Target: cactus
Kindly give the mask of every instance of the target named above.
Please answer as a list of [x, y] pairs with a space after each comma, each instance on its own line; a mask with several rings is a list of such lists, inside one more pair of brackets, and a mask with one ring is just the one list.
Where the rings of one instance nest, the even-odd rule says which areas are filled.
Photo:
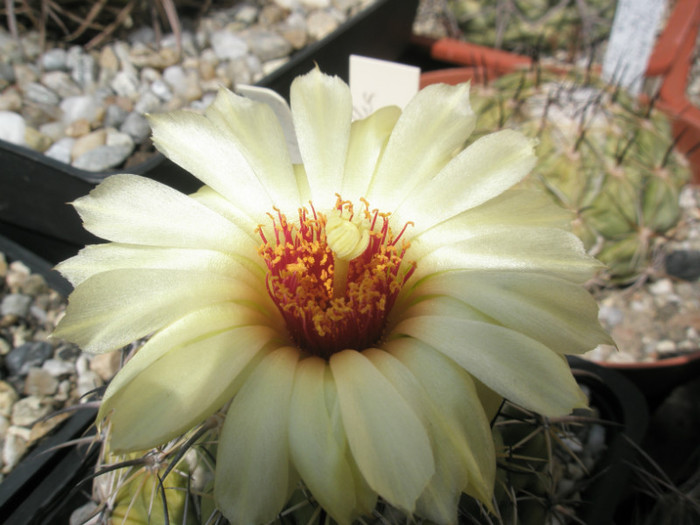
[[557, 74], [535, 69], [504, 76], [487, 85], [473, 86], [472, 104], [480, 117], [474, 137], [505, 127], [519, 129], [527, 135], [539, 138], [538, 166], [524, 184], [544, 188], [555, 201], [575, 214], [574, 230], [589, 251], [608, 266], [608, 275], [614, 282], [632, 282], [649, 269], [665, 235], [675, 226], [680, 216], [679, 197], [681, 187], [690, 179], [687, 161], [675, 151], [670, 122], [662, 113], [650, 106], [644, 107], [620, 89], [606, 84], [587, 71], [573, 70]]
[[610, 31], [616, 3], [602, 0], [454, 0], [450, 2], [451, 10], [466, 40], [478, 44], [528, 54], [535, 49], [551, 52], [560, 49], [575, 50], [588, 49], [605, 38]]

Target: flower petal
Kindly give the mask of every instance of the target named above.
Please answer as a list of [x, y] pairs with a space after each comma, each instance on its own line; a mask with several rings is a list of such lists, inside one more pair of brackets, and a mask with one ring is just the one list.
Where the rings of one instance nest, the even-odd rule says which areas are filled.
[[599, 344], [612, 344], [611, 340], [603, 330], [598, 321], [596, 300], [581, 286], [550, 275], [503, 272], [447, 272], [430, 276], [417, 287], [416, 292], [427, 296], [442, 295], [455, 298], [473, 307], [504, 326], [513, 329], [541, 342], [556, 352], [569, 354], [586, 352]]
[[[230, 136], [204, 116], [185, 110], [175, 112], [155, 114], [149, 117], [153, 132], [153, 141], [159, 151], [229, 200], [247, 215], [254, 218], [262, 210], [272, 209], [273, 202], [245, 157], [231, 140]], [[286, 150], [270, 154], [285, 154]]]
[[503, 130], [480, 138], [464, 150], [447, 164], [435, 178], [417, 187], [395, 212], [400, 222], [413, 221], [415, 225], [412, 233], [417, 234], [464, 211], [475, 207], [497, 196], [527, 175], [535, 165], [534, 141], [517, 132], [510, 130]]
[[74, 204], [83, 221], [85, 228], [99, 237], [121, 243], [188, 248], [197, 248], [225, 250], [253, 257], [256, 252], [256, 243], [251, 232], [245, 232], [219, 215], [187, 196], [165, 185], [144, 177], [133, 175], [114, 175], [107, 178], [87, 195], [76, 200]]
[[405, 338], [388, 343], [386, 350], [403, 364], [421, 384], [433, 408], [432, 420], [436, 430], [433, 434], [437, 456], [438, 470], [418, 502], [418, 512], [437, 522], [456, 523], [456, 500], [460, 493], [467, 489], [484, 503], [490, 506], [494, 488], [496, 459], [490, 425], [480, 401], [473, 379], [458, 365], [416, 340]]
[[[129, 382], [110, 392], [110, 396], [104, 400], [101, 412], [109, 415], [111, 425], [110, 443], [115, 451], [145, 450], [163, 443], [189, 430], [215, 412], [233, 396], [241, 383], [239, 376], [276, 333], [269, 328], [262, 326], [243, 326], [183, 342], [179, 345], [160, 352], [160, 356], [136, 374]], [[129, 361], [124, 369], [128, 374]]]
[[70, 296], [66, 314], [55, 330], [54, 335], [76, 343], [87, 352], [103, 352], [115, 349], [156, 331], [190, 312], [206, 306], [227, 301], [250, 301], [263, 310], [268, 307], [273, 319], [277, 316], [277, 312], [263, 293], [246, 285], [232, 276], [227, 277], [183, 270], [126, 269], [110, 271], [94, 275], [79, 285]]
[[426, 316], [408, 318], [399, 324], [392, 335], [404, 334], [414, 337], [450, 358], [489, 387], [513, 402], [543, 415], [552, 417], [569, 414], [573, 408], [586, 406], [586, 399], [577, 385], [565, 360], [542, 344], [518, 332], [488, 323], [469, 320], [457, 317]]
[[352, 114], [352, 101], [349, 88], [340, 78], [324, 75], [316, 68], [307, 74], [296, 78], [292, 83], [290, 90], [290, 102], [300, 151], [306, 171], [314, 205], [321, 209], [326, 209], [333, 205], [336, 199], [335, 195], [341, 187], [350, 131]]
[[217, 457], [214, 496], [217, 506], [228, 520], [238, 524], [266, 523], [272, 521], [282, 508], [294, 487], [289, 482], [294, 473], [290, 470], [288, 434], [290, 403], [299, 351], [295, 348], [283, 347], [269, 354], [258, 364], [235, 397], [225, 419], [220, 435]]
[[[414, 278], [419, 278], [431, 273], [450, 270], [488, 270], [537, 272], [551, 274], [580, 284], [590, 279], [601, 266], [596, 260], [586, 254], [581, 241], [572, 233], [558, 229], [519, 227], [507, 227], [499, 227], [447, 232], [443, 230], [446, 236], [440, 245], [436, 242], [439, 237], [435, 231], [435, 237], [426, 242], [426, 236], [412, 242], [410, 256], [417, 259], [418, 263]], [[463, 237], [472, 236], [459, 240], [449, 239], [450, 233]], [[431, 243], [434, 251], [426, 254]]]
[[388, 106], [380, 109], [364, 119], [355, 121], [352, 124], [342, 186], [341, 197], [357, 203], [359, 198], [365, 197], [370, 183], [374, 175], [377, 164], [382, 155], [388, 139], [401, 113], [400, 108], [393, 106]]
[[413, 409], [388, 380], [358, 351], [346, 350], [332, 355], [330, 362], [330, 367], [337, 386], [338, 396], [343, 423], [353, 456], [362, 474], [372, 489], [392, 504], [406, 511], [412, 512], [416, 501], [434, 472], [434, 461], [427, 432], [423, 424]]
[[56, 269], [75, 286], [95, 274], [116, 269], [139, 268], [187, 270], [197, 270], [225, 276], [234, 275], [251, 286], [261, 286], [264, 282], [264, 269], [252, 262], [233, 255], [211, 250], [168, 248], [112, 243], [90, 245], [81, 250], [79, 254], [57, 265]]
[[452, 157], [456, 150], [461, 148], [475, 126], [476, 118], [469, 103], [469, 83], [451, 86], [443, 84], [432, 85], [423, 89], [408, 103], [392, 132], [371, 184], [367, 198], [373, 205], [389, 211], [393, 210], [408, 196], [412, 193], [417, 185], [434, 177]]
[[230, 142], [244, 157], [276, 207], [289, 211], [296, 211], [300, 203], [299, 194], [283, 130], [272, 108], [267, 104], [256, 102], [226, 90], [220, 90], [214, 102], [207, 109], [205, 114], [221, 131], [225, 139]]
[[348, 447], [344, 434], [338, 435], [335, 430], [338, 423], [334, 421], [325, 390], [335, 388], [325, 361], [315, 356], [304, 360], [298, 365], [291, 402], [289, 430], [290, 450], [293, 463], [304, 482], [321, 506], [341, 525], [351, 524], [356, 509], [355, 490], [355, 483], [352, 470], [346, 458]]

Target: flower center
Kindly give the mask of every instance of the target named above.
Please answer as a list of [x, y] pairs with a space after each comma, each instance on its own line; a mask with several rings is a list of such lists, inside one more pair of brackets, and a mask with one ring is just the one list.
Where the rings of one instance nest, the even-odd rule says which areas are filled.
[[356, 214], [351, 203], [338, 198], [335, 208], [326, 214], [303, 208], [299, 210], [299, 223], [290, 223], [278, 209], [275, 216], [271, 215], [274, 238], [268, 239], [260, 226], [258, 232], [264, 242], [259, 250], [269, 270], [266, 281], [268, 292], [284, 317], [289, 331], [296, 344], [310, 353], [328, 359], [333, 353], [346, 349], [362, 350], [375, 344], [382, 335], [388, 315], [403, 285], [415, 269], [415, 263], [401, 264], [409, 243], [401, 238], [408, 224], [395, 237], [389, 227], [389, 216], [375, 210], [370, 213], [368, 203], [363, 200], [363, 210]]

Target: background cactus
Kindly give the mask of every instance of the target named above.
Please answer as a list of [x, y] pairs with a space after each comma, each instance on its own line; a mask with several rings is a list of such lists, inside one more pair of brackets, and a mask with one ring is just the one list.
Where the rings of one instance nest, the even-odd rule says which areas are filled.
[[574, 230], [589, 251], [608, 266], [608, 276], [615, 281], [633, 281], [648, 269], [663, 238], [676, 224], [680, 215], [679, 192], [690, 177], [686, 160], [675, 152], [670, 123], [664, 115], [650, 106], [643, 107], [621, 89], [608, 85], [589, 72], [576, 70], [558, 74], [536, 69], [509, 74], [485, 85], [473, 85], [472, 103], [479, 118], [474, 138], [501, 128], [515, 128], [538, 139], [538, 166], [524, 184], [544, 188], [555, 201], [575, 214]]

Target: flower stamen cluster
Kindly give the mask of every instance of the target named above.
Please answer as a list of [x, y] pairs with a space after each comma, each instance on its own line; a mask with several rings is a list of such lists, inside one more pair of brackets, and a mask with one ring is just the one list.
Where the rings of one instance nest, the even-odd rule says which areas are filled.
[[336, 352], [346, 349], [364, 349], [377, 344], [385, 327], [387, 316], [403, 285], [415, 269], [415, 263], [403, 264], [403, 257], [409, 244], [401, 239], [406, 227], [395, 237], [389, 226], [389, 215], [370, 210], [367, 201], [359, 214], [354, 213], [352, 203], [339, 198], [333, 210], [326, 214], [304, 208], [299, 209], [299, 223], [291, 223], [278, 209], [275, 216], [269, 213], [275, 238], [268, 240], [261, 227], [257, 230], [263, 241], [259, 251], [269, 270], [266, 282], [268, 291], [284, 318], [292, 338], [303, 350], [326, 359]]

